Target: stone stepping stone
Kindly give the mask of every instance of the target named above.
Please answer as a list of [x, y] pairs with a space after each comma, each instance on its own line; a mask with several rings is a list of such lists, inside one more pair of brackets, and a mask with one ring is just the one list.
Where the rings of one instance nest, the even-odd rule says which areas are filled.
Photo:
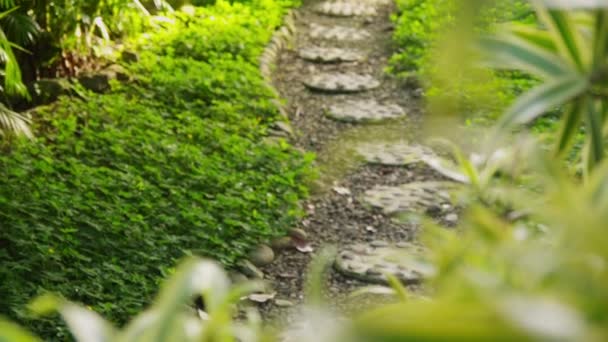
[[371, 34], [366, 30], [343, 26], [326, 26], [313, 23], [310, 27], [310, 31], [309, 34], [311, 38], [316, 39], [331, 40], [335, 40], [349, 42], [359, 41], [370, 38]]
[[434, 269], [426, 258], [428, 251], [424, 248], [410, 243], [402, 242], [392, 245], [387, 242], [381, 241], [374, 241], [368, 244], [357, 244], [347, 247], [338, 254], [334, 263], [336, 270], [346, 276], [363, 281], [378, 284], [388, 284], [386, 274], [392, 275], [405, 284], [415, 284], [420, 282], [434, 273]]
[[461, 183], [468, 184], [470, 181], [467, 176], [463, 174], [453, 162], [437, 154], [430, 148], [425, 146], [403, 142], [396, 143], [373, 143], [361, 144], [355, 148], [356, 152], [369, 164], [376, 164], [390, 166], [405, 166], [418, 163], [423, 163], [446, 178]]
[[411, 144], [404, 142], [398, 142], [390, 143], [370, 143], [362, 144], [356, 147], [356, 151], [367, 163], [391, 166], [404, 166], [423, 162], [428, 159], [437, 157], [435, 154], [430, 148], [415, 144]]
[[359, 61], [364, 59], [364, 55], [354, 50], [347, 49], [331, 48], [311, 47], [301, 49], [298, 54], [302, 59], [314, 62], [327, 63], [348, 62], [352, 62]]
[[315, 7], [316, 12], [324, 15], [340, 17], [367, 16], [372, 16], [377, 14], [376, 10], [373, 6], [366, 4], [358, 2], [353, 1], [349, 1], [333, 2], [327, 1], [322, 3]]
[[353, 93], [360, 92], [376, 88], [380, 86], [380, 82], [371, 76], [369, 75], [364, 75], [353, 73], [320, 73], [322, 74], [313, 75], [303, 82], [307, 87], [313, 90], [322, 91], [333, 93]]
[[377, 186], [372, 189], [365, 192], [363, 198], [363, 202], [375, 208], [381, 209], [385, 215], [389, 215], [405, 213], [423, 214], [429, 211], [437, 211], [442, 212], [448, 209], [452, 209], [449, 191], [454, 183], [440, 182], [415, 182], [397, 186]]
[[374, 100], [351, 100], [340, 104], [332, 105], [326, 113], [328, 117], [338, 121], [357, 123], [372, 122], [377, 122], [387, 120], [400, 118], [406, 115], [405, 111], [399, 106], [395, 104], [381, 104]]

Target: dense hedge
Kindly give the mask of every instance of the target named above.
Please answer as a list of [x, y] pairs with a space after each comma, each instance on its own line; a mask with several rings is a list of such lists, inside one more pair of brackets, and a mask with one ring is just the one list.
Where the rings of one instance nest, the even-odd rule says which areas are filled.
[[157, 288], [158, 281], [169, 273], [176, 260], [190, 253], [217, 258], [227, 265], [232, 264], [257, 242], [282, 233], [293, 224], [299, 213], [297, 202], [306, 192], [303, 183], [310, 175], [310, 157], [301, 154], [286, 144], [269, 146], [262, 142], [267, 128], [279, 115], [271, 101], [276, 97], [264, 84], [255, 61], [291, 1], [260, 0], [234, 5], [221, 1], [211, 7], [197, 10], [195, 16], [175, 15], [173, 24], [137, 40], [141, 50], [141, 61], [129, 68], [139, 81], [129, 85], [116, 85], [111, 93], [103, 95], [88, 94], [85, 102], [69, 97], [36, 112], [37, 141], [20, 141], [0, 157], [0, 299], [0, 313], [22, 322], [47, 339], [64, 339], [67, 334], [54, 321], [29, 319], [24, 306], [31, 298], [46, 291], [52, 291], [90, 306], [119, 325], [142, 309]]
[[[535, 81], [526, 75], [516, 72], [493, 72], [489, 70], [477, 70], [476, 78], [466, 74], [459, 74], [458, 66], [454, 65], [454, 71], [447, 80], [444, 75], [438, 75], [435, 65], [441, 56], [434, 56], [437, 41], [443, 32], [449, 29], [453, 22], [458, 2], [454, 0], [397, 0], [398, 12], [393, 18], [396, 28], [393, 38], [396, 51], [391, 59], [388, 71], [402, 78], [409, 78], [413, 76], [422, 81], [427, 91], [427, 97], [431, 99], [439, 97], [457, 104], [456, 110], [461, 114], [471, 115], [496, 116], [518, 94], [532, 86]], [[519, 0], [498, 1], [484, 9], [477, 25], [480, 30], [490, 30], [495, 24], [508, 21], [516, 21], [526, 23], [533, 23], [535, 19], [530, 7], [525, 1]], [[485, 80], [480, 83], [479, 78]]]
[[427, 60], [431, 49], [441, 30], [447, 23], [451, 22], [452, 18], [453, 0], [396, 0], [398, 11], [392, 18], [395, 24], [395, 31], [393, 35], [393, 39], [396, 51], [391, 58], [389, 69], [392, 73], [405, 77], [420, 69]]

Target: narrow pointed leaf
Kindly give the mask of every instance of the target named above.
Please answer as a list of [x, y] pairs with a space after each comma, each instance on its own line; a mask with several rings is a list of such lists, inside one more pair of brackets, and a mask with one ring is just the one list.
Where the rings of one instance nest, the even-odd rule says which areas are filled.
[[608, 203], [608, 177], [605, 175], [608, 174], [608, 163], [605, 161], [595, 169], [590, 176], [589, 182], [585, 185], [588, 186], [590, 190], [588, 193], [591, 195], [591, 202], [595, 204], [596, 208], [605, 208]]
[[576, 9], [589, 9], [608, 8], [608, 2], [604, 0], [543, 0], [543, 3], [548, 7], [552, 8], [571, 9], [569, 10]]
[[178, 323], [179, 314], [183, 309], [183, 307], [189, 303], [195, 295], [203, 294], [208, 307], [211, 314], [224, 303], [228, 293], [230, 281], [221, 267], [212, 261], [195, 259], [191, 259], [184, 262], [178, 270], [175, 276], [170, 279], [162, 288], [157, 303], [158, 312], [160, 312], [159, 323], [155, 328], [156, 332], [152, 335], [156, 341], [163, 341], [170, 333], [172, 328]]
[[512, 35], [502, 35], [498, 36], [484, 37], [481, 41], [482, 49], [491, 55], [492, 60], [488, 61], [489, 66], [501, 68], [517, 69], [541, 76], [546, 77], [554, 77], [566, 74], [570, 74], [573, 72], [572, 68], [557, 55], [550, 50], [538, 45], [533, 44], [529, 41]]
[[593, 170], [602, 160], [604, 156], [603, 131], [603, 124], [600, 111], [598, 109], [598, 104], [592, 101], [589, 101], [587, 107], [587, 123], [589, 139], [589, 144], [587, 164], [588, 171]]
[[512, 125], [528, 123], [550, 110], [569, 101], [584, 92], [587, 88], [588, 82], [584, 77], [576, 75], [570, 75], [570, 76], [553, 79], [533, 89], [519, 98], [507, 111], [501, 119], [498, 126], [504, 128]]
[[402, 301], [407, 301], [409, 297], [407, 288], [403, 285], [401, 281], [391, 274], [387, 274], [387, 279], [390, 285], [395, 292], [398, 298]]
[[28, 342], [36, 342], [40, 341], [40, 340], [16, 324], [4, 320], [0, 320], [0, 341]]
[[229, 290], [229, 280], [221, 267], [212, 261], [191, 258], [183, 262], [178, 268], [175, 274], [163, 286], [154, 306], [145, 313], [129, 324], [120, 337], [120, 341], [144, 340], [149, 341], [166, 341], [172, 333], [181, 329], [174, 330], [183, 324], [184, 310], [196, 295], [203, 295], [209, 312], [211, 315], [224, 304]]
[[30, 310], [39, 315], [47, 315], [51, 313], [58, 312], [65, 322], [74, 338], [78, 342], [108, 342], [113, 341], [116, 333], [114, 327], [95, 312], [80, 305], [73, 304], [51, 294], [38, 297], [29, 305]]
[[602, 101], [601, 106], [601, 116], [602, 120], [604, 123], [604, 134], [607, 135], [608, 135], [608, 101]]
[[33, 138], [33, 135], [29, 127], [30, 120], [22, 115], [9, 109], [1, 103], [0, 105], [0, 129], [18, 135], [22, 135], [28, 138]]
[[559, 48], [562, 57], [566, 58], [581, 72], [585, 72], [587, 65], [587, 61], [589, 60], [587, 47], [586, 47], [579, 31], [568, 13], [562, 10], [548, 9], [543, 5], [537, 3], [536, 6], [538, 16], [550, 30], [553, 37]]
[[594, 41], [593, 54], [594, 52], [593, 61], [593, 65], [594, 69], [599, 68], [605, 61], [608, 54], [608, 10], [597, 10], [596, 15]]
[[561, 130], [556, 147], [556, 155], [561, 156], [567, 151], [569, 150], [579, 131], [583, 115], [585, 108], [586, 100], [583, 98], [574, 101], [571, 107], [565, 114]]
[[112, 327], [102, 318], [96, 313], [83, 307], [73, 304], [65, 303], [60, 309], [60, 313], [63, 318], [69, 327], [72, 334], [77, 342], [109, 342], [113, 340], [114, 332]]
[[2, 19], [8, 16], [12, 13], [18, 10], [20, 8], [18, 7], [14, 7], [10, 9], [0, 13], [0, 19]]
[[551, 53], [556, 54], [559, 52], [558, 48], [550, 33], [545, 30], [540, 29], [533, 27], [529, 25], [519, 24], [512, 24], [508, 26], [508, 30], [511, 34], [516, 36], [526, 41]]

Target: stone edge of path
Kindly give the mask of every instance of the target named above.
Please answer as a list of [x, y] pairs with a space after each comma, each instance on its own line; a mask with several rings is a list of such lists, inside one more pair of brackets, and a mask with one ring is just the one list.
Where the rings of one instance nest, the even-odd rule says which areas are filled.
[[269, 133], [270, 137], [290, 137], [294, 134], [287, 112], [286, 105], [280, 101], [279, 91], [275, 86], [273, 82], [273, 69], [276, 65], [281, 51], [288, 47], [294, 40], [297, 30], [295, 22], [296, 16], [296, 12], [291, 8], [283, 18], [283, 25], [276, 30], [273, 34], [270, 41], [267, 45], [259, 59], [259, 70], [264, 80], [265, 86], [269, 88], [276, 97], [276, 99], [272, 101], [280, 113], [281, 121], [276, 122]]
[[[290, 45], [294, 41], [297, 31], [297, 27], [295, 21], [297, 13], [294, 9], [289, 9], [282, 19], [283, 25], [276, 29], [258, 60], [258, 68], [263, 79], [263, 83], [272, 93], [275, 97], [272, 102], [279, 112], [281, 119], [273, 124], [268, 134], [269, 144], [274, 139], [293, 137], [294, 132], [291, 124], [289, 118], [286, 105], [280, 99], [280, 94], [273, 81], [273, 70], [277, 63], [280, 53]], [[264, 275], [252, 261], [251, 255], [239, 261], [236, 269], [249, 278], [262, 279]], [[268, 246], [262, 244], [257, 246], [257, 249]], [[268, 248], [272, 254], [272, 249]], [[255, 248], [252, 253], [256, 251]]]

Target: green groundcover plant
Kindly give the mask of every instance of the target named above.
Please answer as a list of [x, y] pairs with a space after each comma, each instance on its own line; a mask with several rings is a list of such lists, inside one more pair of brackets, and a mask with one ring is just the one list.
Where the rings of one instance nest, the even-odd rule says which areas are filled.
[[[294, 324], [302, 329], [288, 329], [280, 335], [293, 342], [347, 342], [464, 341], [606, 341], [607, 335], [608, 308], [606, 235], [603, 230], [608, 214], [607, 165], [596, 168], [586, 184], [573, 181], [547, 153], [536, 151], [526, 144], [516, 144], [519, 153], [503, 155], [485, 166], [479, 165], [479, 172], [494, 174], [491, 190], [502, 188], [513, 209], [526, 211], [527, 219], [508, 219], [478, 200], [478, 189], [465, 189], [462, 195], [469, 202], [459, 230], [449, 230], [427, 222], [422, 236], [429, 249], [427, 259], [437, 271], [427, 285], [433, 289], [433, 299], [422, 299], [393, 280], [394, 303], [367, 310], [349, 319], [340, 318], [329, 308], [323, 306], [320, 275], [328, 257], [324, 254], [311, 268], [309, 307]], [[118, 329], [88, 308], [51, 296], [40, 297], [29, 307], [39, 313], [59, 312], [77, 341], [162, 341], [237, 342], [285, 341], [261, 328], [259, 318], [253, 310], [246, 320], [232, 320], [238, 300], [248, 292], [260, 289], [259, 284], [244, 284], [234, 287], [216, 263], [191, 259], [184, 262], [163, 286], [155, 302], [123, 328]], [[0, 340], [11, 342], [39, 341], [36, 337], [16, 325], [0, 318]], [[536, 186], [534, 190], [513, 187], [509, 177], [518, 175], [508, 171], [515, 161], [520, 164]], [[202, 295], [208, 305], [209, 320], [201, 321], [188, 305], [196, 295]]]
[[[67, 98], [34, 112], [35, 140], [17, 140], [0, 155], [0, 297], [2, 301], [0, 313], [24, 323], [46, 339], [61, 340], [68, 336], [64, 328], [51, 319], [31, 320], [24, 306], [34, 296], [50, 291], [92, 307], [116, 324], [121, 324], [148, 303], [160, 280], [168, 274], [177, 260], [191, 254], [212, 257], [226, 265], [232, 265], [256, 243], [284, 233], [295, 221], [299, 213], [298, 200], [306, 194], [305, 184], [310, 175], [310, 157], [285, 144], [264, 144], [268, 126], [279, 117], [273, 92], [265, 86], [255, 61], [292, 1], [259, 0], [241, 4], [221, 1], [187, 15], [179, 13], [136, 43], [141, 52], [139, 62], [129, 67], [136, 81], [125, 85], [115, 84], [111, 93], [103, 95], [85, 94], [86, 99]], [[217, 33], [210, 29], [215, 23], [225, 23]]]
[[[446, 31], [452, 31], [461, 2], [450, 0], [400, 0], [396, 2], [400, 12], [394, 16], [395, 28], [393, 39], [396, 50], [391, 59], [388, 72], [404, 79], [414, 78], [421, 82], [426, 91], [426, 96], [429, 101], [449, 101], [454, 104], [450, 110], [456, 114], [462, 114], [472, 117], [481, 115], [492, 118], [498, 116], [514, 97], [534, 85], [536, 81], [528, 75], [510, 70], [498, 72], [488, 69], [462, 70], [461, 65], [453, 62], [453, 58], [446, 58], [448, 52], [437, 48], [442, 45], [440, 41]], [[483, 14], [475, 19], [476, 30], [485, 32], [494, 30], [496, 26], [502, 23], [512, 21], [524, 24], [530, 24], [536, 21], [532, 10], [526, 1], [514, 0], [501, 0], [480, 3]], [[441, 64], [448, 64], [453, 73], [444, 76], [437, 66]]]

